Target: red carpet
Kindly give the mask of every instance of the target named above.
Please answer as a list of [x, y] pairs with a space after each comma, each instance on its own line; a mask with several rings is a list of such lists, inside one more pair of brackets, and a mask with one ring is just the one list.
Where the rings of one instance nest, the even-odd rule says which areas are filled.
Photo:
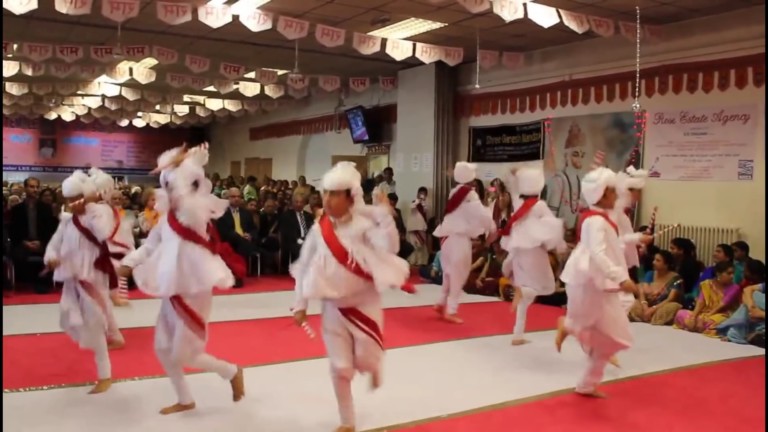
[[[246, 279], [243, 287], [235, 289], [215, 289], [214, 295], [225, 295], [259, 293], [281, 291], [289, 291], [294, 289], [294, 280], [289, 276], [280, 275], [276, 276], [267, 276], [255, 277]], [[37, 294], [25, 291], [19, 291], [9, 296], [3, 296], [3, 306], [38, 304], [47, 304], [58, 303], [60, 299], [60, 292], [44, 294]], [[152, 297], [138, 290], [133, 290], [129, 293], [131, 299], [135, 300], [140, 299], [150, 299]], [[414, 276], [410, 282], [418, 284], [423, 283], [421, 279]]]
[[464, 432], [468, 431], [501, 432], [516, 430], [543, 432], [597, 432], [642, 431], [689, 432], [698, 431], [765, 430], [766, 413], [765, 408], [765, 358], [740, 360], [655, 375], [609, 384], [602, 388], [610, 397], [604, 400], [589, 399], [571, 394], [464, 416], [439, 420], [416, 426], [397, 430], [412, 432]]
[[[3, 389], [16, 389], [49, 385], [91, 382], [95, 376], [95, 366], [91, 352], [81, 350], [63, 333], [9, 336], [3, 337]], [[310, 359], [325, 355], [321, 339], [310, 340], [302, 330], [295, 327], [290, 318], [268, 319], [217, 323], [210, 324], [211, 337], [209, 347], [210, 353], [242, 365], [253, 366], [271, 363]], [[386, 312], [385, 345], [391, 348], [510, 333], [514, 324], [507, 303], [494, 302], [462, 305], [462, 314], [467, 322], [463, 325], [451, 325], [438, 320], [431, 307], [418, 307], [391, 309]], [[113, 377], [118, 379], [162, 375], [163, 371], [155, 358], [153, 350], [153, 327], [123, 330], [127, 345], [125, 349], [112, 352]], [[557, 318], [563, 313], [562, 309], [533, 304], [528, 316], [528, 328], [532, 331], [554, 329]], [[310, 325], [319, 332], [319, 316], [310, 317]]]

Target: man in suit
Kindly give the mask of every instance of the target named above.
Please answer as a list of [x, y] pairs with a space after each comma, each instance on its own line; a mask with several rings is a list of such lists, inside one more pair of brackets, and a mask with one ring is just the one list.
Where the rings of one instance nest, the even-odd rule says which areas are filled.
[[54, 214], [52, 206], [39, 201], [38, 196], [40, 188], [40, 181], [36, 178], [30, 177], [24, 180], [25, 197], [24, 201], [10, 210], [9, 235], [12, 257], [17, 276], [20, 281], [33, 283], [35, 291], [39, 293], [48, 292], [52, 286], [50, 274], [39, 276], [44, 266], [42, 259], [48, 243], [56, 230], [58, 225], [58, 221]]
[[[215, 222], [219, 233], [223, 241], [229, 243], [236, 253], [248, 260], [253, 253], [258, 251], [258, 228], [255, 223], [252, 216], [243, 206], [242, 194], [239, 188], [229, 188], [227, 196], [230, 203], [230, 208]], [[244, 283], [240, 280], [236, 280], [236, 287], [242, 287]]]
[[406, 240], [406, 229], [402, 215], [401, 210], [397, 208], [397, 205], [399, 198], [396, 193], [388, 193], [387, 196], [393, 209], [395, 210], [395, 222], [400, 238], [400, 247], [398, 253], [399, 257], [407, 260], [409, 256], [413, 253], [416, 248]]
[[292, 208], [286, 208], [280, 217], [279, 227], [281, 240], [281, 244], [282, 262], [287, 264], [293, 262], [298, 258], [305, 239], [315, 219], [312, 214], [304, 210], [306, 203], [306, 196], [299, 194], [293, 196], [293, 204]]
[[277, 211], [277, 203], [274, 198], [268, 197], [264, 202], [263, 207], [259, 213], [259, 239], [261, 248], [270, 253], [274, 253], [278, 251], [280, 247], [279, 215]]

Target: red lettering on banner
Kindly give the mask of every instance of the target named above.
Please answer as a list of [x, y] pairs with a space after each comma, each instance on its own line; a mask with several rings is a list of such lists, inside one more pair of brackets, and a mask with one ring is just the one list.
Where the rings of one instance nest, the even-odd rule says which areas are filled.
[[210, 67], [210, 59], [204, 57], [192, 55], [186, 55], [185, 60], [185, 64], [189, 70], [195, 73], [200, 73], [208, 71]]
[[30, 59], [38, 62], [46, 60], [53, 56], [53, 46], [48, 44], [24, 43], [23, 46], [23, 55]]
[[102, 15], [116, 22], [122, 22], [134, 17], [138, 16], [139, 8], [139, 0], [103, 0], [102, 7]]
[[238, 78], [243, 75], [245, 70], [244, 66], [240, 65], [222, 62], [219, 70], [221, 74], [227, 78], [232, 79]]
[[56, 57], [61, 59], [68, 63], [71, 63], [82, 58], [84, 54], [82, 46], [72, 45], [57, 45], [56, 48]]
[[413, 42], [394, 39], [387, 39], [386, 46], [385, 50], [388, 55], [397, 61], [401, 61], [412, 56], [413, 56], [414, 47]]
[[278, 32], [288, 39], [293, 40], [303, 38], [307, 36], [309, 28], [309, 22], [284, 16], [280, 16], [278, 19]]
[[90, 54], [91, 58], [100, 62], [110, 62], [114, 60], [114, 47], [110, 46], [90, 46]]
[[463, 48], [446, 47], [442, 47], [442, 55], [441, 60], [445, 63], [451, 66], [455, 66], [459, 64], [463, 61], [464, 53]]
[[71, 16], [90, 14], [92, 9], [93, 4], [93, 0], [55, 0], [55, 9], [59, 12], [68, 15], [73, 15]]
[[354, 77], [349, 79], [349, 84], [351, 89], [357, 92], [361, 92], [367, 90], [370, 84], [370, 78], [366, 77]]
[[240, 13], [239, 18], [240, 22], [250, 30], [253, 32], [259, 32], [271, 29], [273, 26], [274, 15], [270, 12], [266, 12], [255, 8], [246, 13]]
[[396, 77], [380, 77], [379, 80], [379, 85], [381, 89], [386, 91], [391, 90], [392, 90], [396, 87], [396, 83], [397, 81]]
[[591, 29], [597, 34], [603, 37], [610, 37], [614, 35], [615, 31], [615, 24], [613, 20], [593, 16], [589, 16], [588, 19]]
[[177, 25], [191, 21], [192, 17], [192, 5], [183, 3], [161, 2], [157, 2], [157, 14], [159, 19], [164, 22], [171, 25]]
[[380, 51], [381, 47], [381, 38], [360, 33], [354, 33], [353, 38], [353, 47], [359, 52], [365, 55], [369, 55]]
[[160, 64], [175, 64], [178, 60], [178, 53], [177, 51], [158, 46], [153, 46], [153, 56], [157, 59]]
[[264, 85], [274, 84], [277, 80], [278, 76], [277, 72], [273, 70], [263, 69], [259, 69], [257, 73], [257, 81]]
[[416, 57], [427, 65], [441, 59], [442, 49], [443, 48], [433, 45], [421, 43], [416, 43]]
[[345, 30], [319, 24], [316, 26], [315, 37], [320, 44], [326, 47], [337, 47], [343, 45], [345, 37]]
[[331, 92], [336, 90], [340, 88], [340, 78], [337, 76], [322, 76], [318, 78], [318, 81], [320, 88], [327, 92]]
[[123, 47], [123, 53], [127, 59], [132, 60], [141, 60], [149, 56], [150, 50], [148, 45], [132, 45]]
[[232, 21], [232, 15], [231, 8], [226, 5], [204, 5], [198, 7], [198, 18], [200, 21], [213, 28], [218, 28]]

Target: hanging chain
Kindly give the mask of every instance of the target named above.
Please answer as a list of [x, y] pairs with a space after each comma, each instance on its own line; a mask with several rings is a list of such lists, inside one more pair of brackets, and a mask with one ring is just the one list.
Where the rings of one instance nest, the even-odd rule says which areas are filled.
[[295, 60], [293, 73], [298, 74], [299, 72], [299, 42], [297, 38], [295, 41]]
[[638, 112], [642, 109], [639, 101], [641, 80], [640, 76], [641, 64], [641, 18], [639, 5], [636, 9], [636, 69], [634, 99], [632, 107], [633, 111]]
[[480, 50], [480, 34], [479, 29], [476, 29], [476, 71], [475, 84], [475, 88], [480, 88], [480, 81], [479, 83], [480, 75], [480, 63], [481, 59]]

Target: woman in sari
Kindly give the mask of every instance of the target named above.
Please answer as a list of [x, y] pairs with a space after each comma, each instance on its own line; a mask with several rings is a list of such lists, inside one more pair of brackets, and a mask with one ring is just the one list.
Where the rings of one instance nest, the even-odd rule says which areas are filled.
[[[757, 285], [752, 285], [745, 288], [742, 298], [743, 303], [732, 316], [719, 325], [716, 330], [722, 340], [742, 344], [752, 344], [764, 347], [765, 325], [765, 283]], [[759, 344], [757, 340], [763, 340]]]
[[725, 261], [715, 264], [715, 277], [704, 281], [700, 285], [700, 291], [693, 311], [685, 310], [678, 311], [675, 317], [675, 327], [703, 334], [710, 337], [717, 337], [716, 327], [727, 319], [737, 307], [740, 294], [740, 287], [733, 282], [734, 272], [733, 262]]
[[674, 257], [669, 251], [661, 250], [656, 252], [653, 262], [653, 271], [645, 273], [644, 280], [639, 286], [639, 295], [629, 312], [629, 321], [649, 323], [653, 325], [671, 325], [676, 314], [683, 306], [679, 303], [682, 299], [682, 278], [672, 270], [674, 266]]

